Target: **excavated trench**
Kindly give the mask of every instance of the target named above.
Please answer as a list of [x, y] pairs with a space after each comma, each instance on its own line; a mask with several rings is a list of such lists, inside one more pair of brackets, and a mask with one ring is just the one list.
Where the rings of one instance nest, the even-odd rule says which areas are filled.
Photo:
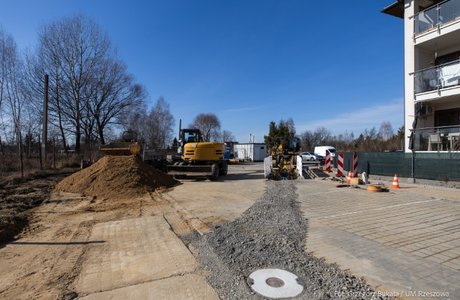
[[[222, 299], [265, 299], [278, 298], [301, 299], [390, 299], [392, 298], [378, 296], [362, 278], [358, 278], [348, 272], [340, 270], [337, 265], [327, 263], [322, 259], [314, 257], [308, 250], [306, 243], [308, 231], [308, 221], [301, 213], [296, 192], [296, 181], [266, 181], [266, 193], [236, 221], [223, 224], [215, 227], [214, 232], [201, 236], [196, 233], [183, 237], [184, 243], [188, 245], [198, 257], [202, 268], [207, 276], [208, 281]], [[262, 289], [254, 287], [254, 274], [258, 274], [260, 269], [267, 274], [262, 281]], [[289, 295], [281, 293], [279, 297], [272, 294], [265, 294], [267, 290], [276, 292], [287, 291]], [[291, 293], [290, 288], [297, 289], [297, 293]]]

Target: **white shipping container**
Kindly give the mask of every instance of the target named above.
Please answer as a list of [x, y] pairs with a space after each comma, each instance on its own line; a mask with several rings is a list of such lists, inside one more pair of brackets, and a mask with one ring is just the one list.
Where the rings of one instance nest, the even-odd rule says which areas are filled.
[[239, 159], [243, 159], [255, 161], [263, 161], [266, 156], [266, 153], [267, 149], [265, 144], [263, 143], [241, 143], [239, 144], [235, 144], [234, 147], [234, 157]]

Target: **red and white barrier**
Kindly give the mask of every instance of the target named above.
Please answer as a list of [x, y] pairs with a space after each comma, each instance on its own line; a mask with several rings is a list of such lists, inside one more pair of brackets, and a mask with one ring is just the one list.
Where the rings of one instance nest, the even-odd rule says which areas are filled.
[[344, 154], [338, 154], [338, 158], [337, 165], [338, 166], [337, 171], [337, 176], [344, 176]]
[[357, 154], [353, 154], [353, 172], [352, 177], [358, 177], [358, 156]]
[[327, 171], [331, 171], [331, 156], [329, 152], [326, 153], [325, 164], [325, 170]]

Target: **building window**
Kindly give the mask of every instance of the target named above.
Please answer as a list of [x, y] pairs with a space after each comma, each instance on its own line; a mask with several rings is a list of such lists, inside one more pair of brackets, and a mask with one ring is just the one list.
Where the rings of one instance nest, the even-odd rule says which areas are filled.
[[451, 126], [458, 125], [460, 124], [459, 120], [460, 116], [460, 109], [453, 109], [449, 110], [437, 111], [435, 113], [435, 126]]

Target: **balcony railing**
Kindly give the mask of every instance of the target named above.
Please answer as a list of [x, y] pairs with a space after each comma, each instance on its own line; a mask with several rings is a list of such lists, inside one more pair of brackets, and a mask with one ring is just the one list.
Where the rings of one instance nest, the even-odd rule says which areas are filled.
[[440, 3], [430, 8], [420, 12], [414, 17], [414, 34], [416, 35], [454, 20], [460, 17], [460, 0], [448, 0]]
[[421, 70], [414, 73], [414, 88], [415, 94], [430, 91], [437, 90], [458, 85], [460, 82], [460, 60], [456, 60], [442, 65]]
[[457, 126], [445, 126], [425, 128], [416, 128], [414, 132], [414, 151], [449, 151], [447, 152], [456, 151], [460, 151], [460, 126], [456, 125]]

